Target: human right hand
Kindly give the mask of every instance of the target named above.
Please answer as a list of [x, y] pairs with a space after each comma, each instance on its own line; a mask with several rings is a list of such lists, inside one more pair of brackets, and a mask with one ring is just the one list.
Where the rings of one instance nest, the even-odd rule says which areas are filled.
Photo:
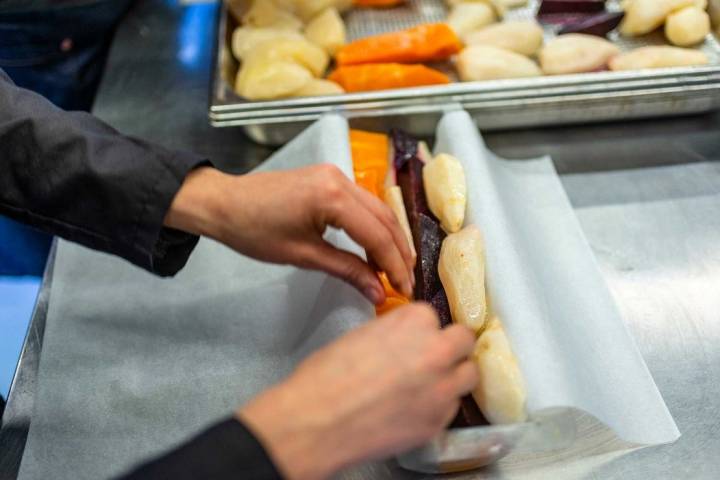
[[416, 304], [398, 309], [353, 331], [309, 357], [287, 380], [263, 393], [237, 411], [237, 417], [257, 435], [284, 476], [290, 479], [315, 479], [326, 478], [341, 469], [362, 461], [385, 458], [423, 444], [447, 426], [458, 409], [460, 398], [474, 388], [478, 380], [477, 368], [469, 359], [475, 341], [473, 333], [465, 327], [455, 324], [441, 331], [436, 314], [430, 307]]
[[371, 262], [386, 274], [395, 289], [410, 298], [414, 284], [414, 262], [407, 240], [392, 210], [382, 202], [347, 178], [337, 167], [330, 165], [317, 165], [293, 170], [233, 175], [229, 175], [209, 167], [201, 167], [190, 173], [173, 200], [165, 220], [167, 226], [213, 238], [244, 254], [260, 260], [325, 271], [352, 284], [376, 305], [386, 300], [384, 290], [373, 267], [358, 256], [336, 248], [324, 240], [323, 235], [328, 227], [341, 228], [366, 251]]

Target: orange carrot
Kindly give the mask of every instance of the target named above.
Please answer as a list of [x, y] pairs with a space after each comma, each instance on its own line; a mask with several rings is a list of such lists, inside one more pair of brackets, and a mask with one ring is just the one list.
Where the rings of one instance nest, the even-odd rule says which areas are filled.
[[353, 65], [369, 63], [386, 63], [390, 62], [413, 63], [445, 60], [454, 54], [459, 52], [462, 45], [456, 34], [447, 24], [441, 23], [420, 25], [406, 30], [377, 35], [361, 39], [351, 43], [341, 48], [336, 55], [336, 61], [338, 65]]
[[404, 0], [353, 0], [353, 5], [359, 7], [390, 7], [400, 5], [406, 2]]
[[[350, 133], [350, 143], [353, 162], [353, 167], [356, 183], [377, 197], [381, 199], [384, 191], [384, 180], [389, 164], [389, 140], [388, 135], [352, 129]], [[392, 287], [385, 273], [380, 272], [379, 276], [386, 295], [386, 301], [376, 308], [376, 313], [380, 315], [409, 302], [410, 301]]]
[[448, 76], [441, 72], [422, 65], [409, 65], [394, 63], [386, 63], [382, 64], [371, 64], [339, 67], [327, 77], [339, 84], [348, 92], [358, 92], [401, 88], [442, 84], [450, 83]]

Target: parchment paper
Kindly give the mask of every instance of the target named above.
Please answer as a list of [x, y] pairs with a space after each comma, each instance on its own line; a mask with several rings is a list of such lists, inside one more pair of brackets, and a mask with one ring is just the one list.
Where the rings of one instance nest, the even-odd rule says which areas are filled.
[[[63, 242], [59, 243], [40, 370], [36, 408], [21, 469], [20, 479], [104, 479], [171, 447], [229, 412], [253, 395], [284, 377], [308, 353], [372, 316], [372, 308], [354, 289], [322, 274], [262, 264], [240, 256], [213, 241], [202, 240], [184, 270], [173, 279], [158, 279], [116, 258]], [[626, 440], [649, 443], [673, 441], [679, 434], [609, 294], [549, 159], [518, 162], [502, 161], [487, 152], [470, 118], [464, 112], [448, 113], [438, 127], [438, 150], [458, 155], [468, 172], [470, 200], [469, 220], [481, 226], [487, 240], [489, 292], [506, 327], [528, 383], [530, 409], [534, 411], [555, 405], [583, 408], [605, 422]], [[345, 120], [331, 115], [321, 120], [270, 159], [262, 169], [291, 168], [315, 162], [336, 163], [348, 176], [352, 174]], [[342, 232], [330, 232], [329, 238], [343, 248], [360, 251]]]

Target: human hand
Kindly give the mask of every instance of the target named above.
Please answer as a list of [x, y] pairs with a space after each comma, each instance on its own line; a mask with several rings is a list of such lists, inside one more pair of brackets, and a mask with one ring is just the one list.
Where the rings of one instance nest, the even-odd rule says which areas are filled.
[[344, 176], [339, 169], [330, 165], [317, 165], [293, 170], [233, 176], [208, 167], [199, 168], [190, 173], [174, 199], [165, 220], [167, 226], [218, 240], [241, 253], [263, 261], [325, 271], [350, 283], [377, 305], [385, 300], [384, 290], [373, 268], [358, 256], [336, 248], [322, 239], [327, 226], [342, 229], [367, 252], [369, 260], [386, 273], [393, 287], [410, 298], [414, 284], [413, 261], [406, 237], [389, 207]]
[[440, 331], [437, 316], [430, 307], [415, 304], [398, 309], [353, 331], [312, 355], [284, 382], [266, 391], [238, 410], [236, 416], [257, 435], [285, 477], [291, 479], [323, 479], [346, 467], [362, 461], [385, 458], [423, 444], [446, 427], [457, 411], [461, 397], [471, 391], [478, 381], [477, 367], [469, 359], [475, 340], [472, 331], [457, 324]]

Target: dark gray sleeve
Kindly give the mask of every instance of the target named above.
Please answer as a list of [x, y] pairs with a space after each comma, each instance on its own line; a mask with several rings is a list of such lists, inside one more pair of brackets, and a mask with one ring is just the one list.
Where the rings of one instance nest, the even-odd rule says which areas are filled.
[[209, 428], [175, 449], [127, 473], [115, 480], [155, 480], [159, 479], [188, 480], [204, 479], [211, 480], [281, 480], [282, 478], [265, 449], [251, 431], [236, 419], [228, 419]]
[[172, 275], [182, 268], [198, 240], [196, 236], [163, 227], [164, 217], [186, 174], [199, 165], [208, 164], [207, 160], [185, 152], [174, 151], [121, 134], [91, 115], [80, 112], [66, 112], [55, 107], [41, 96], [15, 86], [0, 68], [0, 213], [44, 231], [98, 250], [118, 255], [143, 268], [163, 276]]

